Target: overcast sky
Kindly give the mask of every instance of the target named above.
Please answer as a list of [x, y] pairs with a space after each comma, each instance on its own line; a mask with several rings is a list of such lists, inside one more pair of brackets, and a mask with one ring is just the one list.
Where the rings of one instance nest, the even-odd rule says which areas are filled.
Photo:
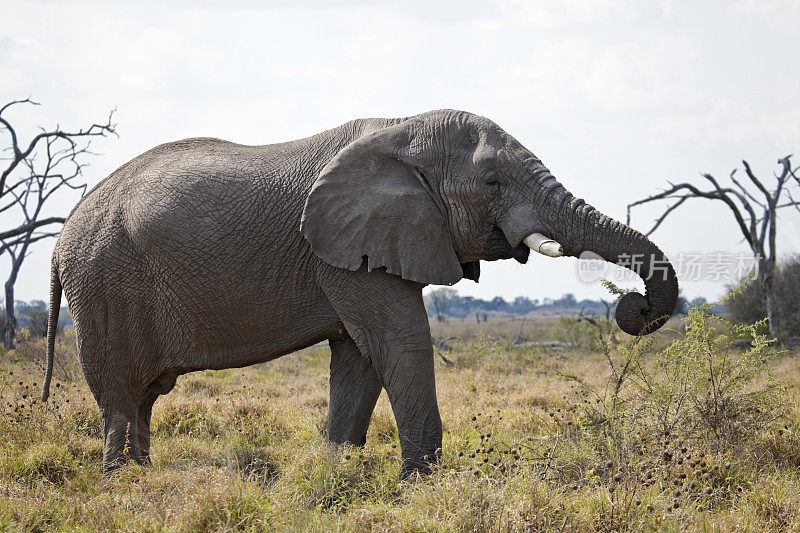
[[[57, 2], [0, 0], [0, 101], [30, 96], [43, 104], [35, 109], [20, 108], [7, 116], [25, 133], [37, 125], [76, 128], [102, 119], [115, 107], [119, 138], [98, 141], [86, 178], [92, 186], [120, 165], [156, 144], [192, 136], [212, 136], [252, 145], [302, 138], [355, 118], [405, 116], [439, 108], [462, 109], [490, 117], [539, 156], [569, 190], [607, 214], [624, 221], [626, 204], [655, 192], [669, 180], [699, 180], [699, 172], [710, 172], [722, 180], [745, 158], [765, 178], [772, 176], [778, 158], [796, 152], [795, 164], [800, 163], [800, 31], [800, 1], [745, 0], [728, 2], [550, 1], [325, 1]], [[483, 263], [481, 282], [461, 281], [456, 287], [461, 293], [484, 297], [557, 297], [566, 292], [592, 299], [606, 294], [598, 283], [582, 283], [576, 273], [577, 260], [534, 257], [526, 266], [510, 261]], [[652, 238], [668, 255], [747, 251], [724, 206], [699, 200], [683, 206]], [[26, 262], [17, 284], [17, 299], [46, 299], [53, 240], [38, 245]], [[800, 251], [800, 216], [781, 218], [780, 252]], [[719, 281], [681, 281], [685, 295], [716, 297], [723, 291]], [[633, 227], [646, 230], [658, 213], [643, 209], [634, 213]], [[52, 211], [67, 213], [78, 198], [66, 196]], [[3, 258], [0, 273], [4, 282], [9, 266]]]

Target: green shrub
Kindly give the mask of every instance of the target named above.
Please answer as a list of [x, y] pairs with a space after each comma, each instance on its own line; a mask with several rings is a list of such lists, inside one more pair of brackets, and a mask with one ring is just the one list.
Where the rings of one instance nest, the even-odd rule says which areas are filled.
[[35, 310], [30, 313], [30, 325], [29, 329], [32, 337], [47, 337], [48, 315], [48, 311], [44, 310]]
[[577, 347], [589, 351], [596, 352], [602, 350], [602, 343], [600, 337], [603, 331], [611, 327], [610, 322], [603, 319], [598, 321], [598, 325], [591, 324], [590, 322], [578, 317], [559, 317], [555, 332], [555, 339], [571, 347]]
[[[800, 254], [787, 259], [778, 265], [774, 278], [774, 309], [782, 318], [782, 325], [787, 330], [777, 333], [783, 337], [795, 337], [800, 336]], [[767, 312], [764, 292], [760, 284], [751, 276], [743, 278], [738, 284], [728, 287], [730, 295], [726, 302], [726, 309], [728, 314], [734, 321], [744, 324], [752, 324], [760, 322], [767, 316]], [[758, 331], [765, 334], [770, 330], [765, 322], [759, 326]]]
[[[781, 390], [766, 364], [773, 355], [767, 337], [757, 331], [761, 323], [743, 325], [712, 316], [713, 305], [703, 304], [692, 308], [686, 321], [686, 334], [654, 357], [651, 368], [636, 364], [631, 385], [634, 389], [633, 406], [645, 416], [645, 420], [653, 419], [661, 431], [677, 431], [702, 438], [712, 437], [719, 447], [724, 447], [752, 437], [770, 425], [782, 413]], [[753, 346], [740, 353], [730, 349], [730, 342], [743, 336], [753, 339]], [[724, 332], [718, 335], [716, 326], [721, 326]]]
[[[637, 339], [633, 344], [616, 346], [617, 353], [612, 353], [608, 343], [604, 344], [604, 352], [609, 365], [610, 375], [603, 390], [594, 389], [575, 376], [567, 377], [579, 383], [588, 398], [579, 412], [580, 427], [595, 432], [599, 439], [596, 445], [619, 457], [641, 451], [643, 435], [647, 438], [667, 436], [703, 442], [705, 446], [724, 451], [746, 442], [773, 425], [784, 413], [783, 390], [773, 377], [767, 364], [775, 352], [770, 348], [768, 338], [757, 331], [762, 323], [743, 325], [714, 315], [715, 305], [703, 303], [691, 308], [685, 322], [685, 334], [658, 352], [652, 353], [653, 340]], [[742, 352], [730, 348], [731, 341], [743, 337], [753, 338], [752, 346]]]

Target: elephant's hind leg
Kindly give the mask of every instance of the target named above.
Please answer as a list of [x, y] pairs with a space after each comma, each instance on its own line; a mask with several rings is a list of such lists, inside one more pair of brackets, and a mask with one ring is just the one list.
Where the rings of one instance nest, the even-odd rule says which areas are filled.
[[159, 395], [149, 390], [147, 390], [139, 404], [137, 416], [137, 442], [143, 465], [151, 465], [150, 452], [150, 424], [152, 412], [152, 408]]
[[365, 444], [367, 431], [372, 413], [381, 391], [381, 382], [370, 360], [361, 353], [353, 340], [349, 337], [342, 340], [330, 340], [331, 353], [330, 404], [326, 430], [328, 440], [337, 444], [349, 443], [360, 446]]
[[141, 462], [138, 439], [138, 410], [141, 394], [135, 392], [137, 387], [131, 386], [129, 369], [111, 371], [109, 362], [116, 360], [114, 355], [100, 349], [96, 349], [94, 339], [79, 338], [79, 347], [81, 360], [88, 385], [101, 411], [104, 444], [102, 466], [104, 475], [108, 475], [130, 459]]
[[137, 442], [142, 464], [148, 465], [151, 464], [150, 453], [150, 443], [151, 437], [150, 426], [153, 406], [158, 396], [167, 394], [174, 388], [179, 372], [171, 370], [163, 373], [155, 380], [149, 384], [139, 403], [137, 418]]
[[81, 356], [88, 384], [100, 408], [103, 425], [103, 435], [104, 441], [102, 466], [104, 475], [108, 475], [129, 460], [142, 464], [149, 463], [149, 425], [151, 408], [159, 393], [145, 386], [146, 380], [140, 377], [141, 370], [126, 364], [118, 364], [119, 360], [126, 363], [128, 352], [94, 349], [93, 339], [83, 340]]

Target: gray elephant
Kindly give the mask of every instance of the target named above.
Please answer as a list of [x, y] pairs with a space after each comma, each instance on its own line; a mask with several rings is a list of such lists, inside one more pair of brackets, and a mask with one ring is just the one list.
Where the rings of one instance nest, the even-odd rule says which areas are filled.
[[126, 163], [89, 192], [72, 211], [53, 251], [46, 377], [42, 397], [46, 401], [52, 372], [56, 327], [62, 287], [73, 315], [79, 355], [87, 382], [102, 412], [104, 435], [103, 468], [107, 474], [128, 457], [143, 464], [149, 462], [151, 408], [158, 396], [169, 393], [179, 375], [196, 370], [238, 367], [264, 362], [328, 339], [331, 349], [330, 403], [326, 434], [330, 442], [364, 445], [370, 417], [382, 387], [387, 391], [399, 431], [404, 474], [426, 470], [441, 445], [442, 429], [436, 396], [431, 336], [421, 293], [426, 284], [452, 284], [463, 278], [479, 280], [479, 261], [512, 258], [525, 264], [531, 247], [546, 254], [576, 256], [589, 249], [612, 263], [622, 256], [641, 255], [627, 265], [645, 280], [646, 294], [628, 293], [618, 305], [616, 319], [622, 330], [635, 335], [656, 331], [672, 313], [679, 293], [675, 273], [661, 251], [642, 234], [603, 215], [566, 191], [536, 156], [490, 120], [465, 112], [440, 109], [408, 118], [355, 120], [306, 139], [265, 146], [246, 146], [211, 138], [196, 138], [160, 145]]

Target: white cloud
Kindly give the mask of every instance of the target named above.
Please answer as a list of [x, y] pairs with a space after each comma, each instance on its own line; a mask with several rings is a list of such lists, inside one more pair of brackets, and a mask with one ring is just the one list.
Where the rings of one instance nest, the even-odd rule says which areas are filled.
[[613, 16], [625, 16], [624, 3], [620, 0], [572, 0], [567, 2], [558, 0], [508, 0], [505, 4], [506, 23], [508, 19], [515, 20], [532, 28], [554, 28], [593, 24], [603, 21]]
[[[799, 49], [797, 2], [732, 2], [726, 6], [666, 1], [656, 4], [615, 1], [502, 0], [495, 2], [364, 1], [330, 2], [303, 0], [286, 7], [285, 2], [240, 0], [224, 3], [183, 0], [179, 2], [4, 2], [0, 41], [0, 100], [31, 94], [45, 105], [18, 118], [24, 123], [78, 125], [104, 117], [108, 109], [117, 105], [120, 137], [97, 148], [106, 155], [96, 160], [87, 176], [92, 184], [132, 157], [157, 143], [188, 136], [211, 135], [248, 143], [276, 142], [309, 135], [359, 116], [401, 116], [441, 107], [461, 108], [487, 115], [528, 145], [574, 192], [613, 216], [622, 217], [626, 202], [657, 189], [668, 178], [690, 177], [707, 170], [725, 176], [743, 156], [769, 170], [777, 157], [799, 150], [800, 76], [786, 61], [786, 52]], [[481, 285], [467, 284], [464, 290], [481, 296], [527, 294], [538, 297], [570, 292], [598, 295], [603, 290], [577, 284], [568, 263], [551, 261], [522, 267], [506, 262], [487, 265]], [[679, 218], [656, 238], [667, 249], [677, 249], [688, 240], [697, 248], [711, 237], [696, 229], [698, 218], [711, 227], [720, 216], [715, 210], [687, 208], [692, 225]], [[38, 247], [18, 283], [18, 294], [24, 298], [44, 296], [49, 245]], [[715, 246], [740, 247], [738, 236], [725, 225], [713, 234]], [[67, 211], [74, 201], [68, 198], [60, 208]]]
[[728, 11], [732, 14], [749, 16], [754, 15], [776, 15], [783, 16], [789, 14], [800, 12], [800, 1], [796, 0], [736, 0], [730, 4]]

